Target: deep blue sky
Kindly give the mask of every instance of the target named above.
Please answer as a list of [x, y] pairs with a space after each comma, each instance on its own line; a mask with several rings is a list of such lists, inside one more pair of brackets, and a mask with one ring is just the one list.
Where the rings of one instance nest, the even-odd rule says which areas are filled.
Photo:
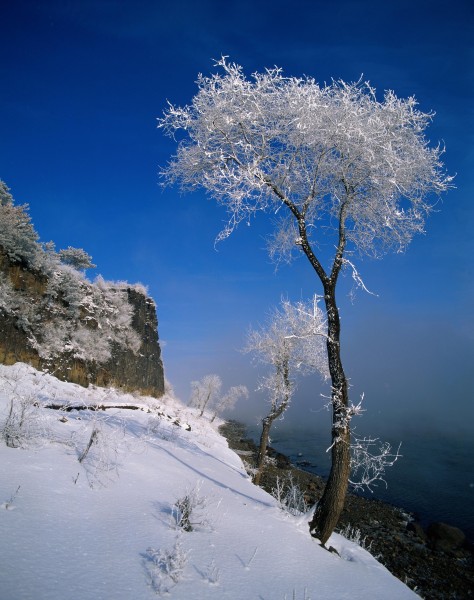
[[[355, 304], [348, 301], [349, 276], [339, 289], [345, 362], [355, 397], [364, 391], [369, 421], [416, 429], [423, 414], [422, 427], [471, 428], [473, 413], [473, 195], [473, 72], [474, 6], [471, 0], [366, 0], [220, 1], [0, 0], [0, 177], [9, 185], [17, 203], [29, 202], [32, 219], [43, 241], [54, 240], [58, 248], [77, 246], [89, 251], [104, 278], [146, 283], [157, 304], [166, 374], [183, 399], [187, 399], [190, 381], [213, 371], [221, 375], [226, 386], [244, 383], [255, 388], [257, 372], [239, 352], [248, 326], [263, 322], [267, 311], [284, 295], [295, 301], [321, 291], [309, 266], [302, 260], [276, 273], [264, 250], [265, 218], [241, 229], [215, 250], [213, 242], [226, 215], [200, 193], [180, 197], [175, 189], [160, 190], [158, 172], [175, 147], [155, 126], [167, 102], [187, 104], [196, 92], [196, 74], [213, 72], [213, 61], [224, 53], [251, 73], [277, 64], [288, 75], [310, 75], [322, 82], [334, 79], [357, 80], [363, 74], [381, 93], [390, 87], [400, 96], [416, 95], [423, 110], [437, 112], [428, 137], [446, 144], [445, 164], [450, 175], [457, 173], [456, 186], [428, 222], [426, 236], [417, 238], [404, 255], [389, 256], [381, 261], [366, 260], [358, 265], [368, 287], [379, 295], [375, 297], [359, 293]], [[302, 382], [289, 419], [300, 417], [308, 424], [328, 417], [321, 413], [317, 379]], [[261, 398], [242, 406], [239, 415], [254, 421], [263, 411]]]

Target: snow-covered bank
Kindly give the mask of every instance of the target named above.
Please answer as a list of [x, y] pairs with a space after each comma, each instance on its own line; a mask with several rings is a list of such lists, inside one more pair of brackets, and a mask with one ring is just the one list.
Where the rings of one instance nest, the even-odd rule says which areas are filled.
[[[39, 373], [24, 364], [0, 368], [0, 429], [10, 414], [10, 399], [25, 405], [23, 429], [26, 433], [21, 448], [9, 448], [2, 439], [0, 446], [0, 587], [2, 600], [121, 600], [155, 598], [160, 594], [183, 600], [208, 598], [240, 600], [329, 599], [401, 599], [418, 597], [363, 549], [335, 533], [330, 541], [342, 557], [329, 553], [308, 535], [307, 516], [293, 517], [279, 510], [273, 498], [250, 482], [240, 460], [216, 429], [172, 398], [138, 398], [99, 388], [85, 389]], [[40, 408], [49, 403], [74, 405], [137, 405], [141, 410], [126, 409], [63, 411]], [[184, 515], [174, 508], [178, 500], [185, 498], [194, 509], [190, 519], [194, 531], [186, 532], [176, 524]]]

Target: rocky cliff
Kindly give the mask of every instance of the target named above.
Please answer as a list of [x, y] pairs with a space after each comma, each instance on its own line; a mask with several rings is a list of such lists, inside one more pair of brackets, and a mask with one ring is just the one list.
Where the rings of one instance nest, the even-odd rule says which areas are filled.
[[113, 386], [128, 391], [159, 397], [164, 393], [164, 376], [157, 327], [156, 305], [141, 288], [122, 284], [116, 288], [109, 284], [101, 287], [73, 277], [67, 270], [46, 272], [18, 259], [13, 260], [0, 244], [0, 362], [10, 365], [21, 360], [41, 370], [47, 370], [59, 378], [86, 386], [90, 383], [102, 386]]

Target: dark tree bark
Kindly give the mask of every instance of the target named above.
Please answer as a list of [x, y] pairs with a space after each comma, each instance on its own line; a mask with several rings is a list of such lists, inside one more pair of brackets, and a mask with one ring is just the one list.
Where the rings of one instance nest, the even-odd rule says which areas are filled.
[[318, 503], [309, 526], [311, 535], [319, 539], [323, 547], [335, 528], [343, 508], [348, 486], [350, 471], [350, 440], [351, 436], [348, 385], [341, 358], [340, 345], [340, 319], [336, 301], [336, 287], [339, 275], [344, 262], [344, 253], [346, 244], [345, 225], [346, 212], [352, 191], [346, 186], [346, 201], [342, 203], [339, 214], [339, 234], [338, 243], [330, 275], [328, 275], [314, 253], [308, 240], [304, 213], [292, 211], [298, 221], [303, 250], [323, 285], [328, 328], [327, 346], [328, 364], [331, 382], [332, 424], [332, 457], [330, 474], [321, 499]]
[[288, 360], [285, 360], [283, 365], [277, 365], [277, 372], [281, 372], [283, 377], [284, 391], [284, 397], [279, 404], [273, 405], [270, 413], [262, 421], [262, 430], [260, 438], [259, 449], [257, 457], [256, 473], [253, 478], [253, 483], [259, 485], [264, 468], [265, 460], [269, 439], [270, 430], [273, 423], [276, 419], [280, 417], [287, 408], [289, 404], [291, 396], [291, 386]]
[[265, 417], [267, 418], [262, 419], [262, 429], [261, 433], [258, 453], [257, 457], [256, 472], [253, 479], [254, 484], [259, 485], [263, 471], [264, 463], [266, 455], [266, 451], [268, 446], [269, 434], [271, 426], [273, 421], [270, 417]]
[[338, 309], [336, 305], [334, 289], [325, 296], [328, 320], [328, 339], [327, 344], [329, 368], [332, 386], [332, 460], [330, 474], [322, 497], [318, 503], [312, 519], [309, 525], [311, 535], [319, 539], [323, 547], [336, 526], [345, 501], [350, 473], [350, 423], [348, 389], [347, 380], [343, 368], [340, 353], [340, 326]]

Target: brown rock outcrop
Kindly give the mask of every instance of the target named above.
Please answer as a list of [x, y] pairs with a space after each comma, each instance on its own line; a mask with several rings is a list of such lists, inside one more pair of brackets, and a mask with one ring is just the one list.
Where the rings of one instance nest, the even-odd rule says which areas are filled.
[[[17, 362], [25, 362], [39, 369], [47, 369], [58, 378], [85, 386], [90, 383], [102, 386], [112, 386], [128, 391], [137, 391], [142, 394], [160, 397], [164, 392], [164, 374], [158, 337], [156, 308], [153, 300], [133, 286], [127, 287], [128, 302], [133, 308], [132, 327], [140, 339], [140, 348], [136, 351], [114, 342], [111, 345], [111, 356], [107, 361], [99, 363], [76, 358], [65, 350], [60, 356], [47, 360], [38, 353], [37, 345], [29, 332], [28, 321], [32, 315], [25, 315], [15, 309], [15, 298], [35, 307], [34, 318], [44, 320], [54, 326], [54, 310], [50, 310], [52, 301], [64, 306], [66, 301], [60, 297], [48, 301], [48, 306], [43, 316], [41, 312], [49, 278], [44, 273], [35, 271], [23, 263], [11, 261], [0, 245], [0, 274], [7, 283], [10, 295], [3, 309], [0, 300], [0, 362], [8, 365]], [[4, 308], [7, 303], [11, 309]]]

